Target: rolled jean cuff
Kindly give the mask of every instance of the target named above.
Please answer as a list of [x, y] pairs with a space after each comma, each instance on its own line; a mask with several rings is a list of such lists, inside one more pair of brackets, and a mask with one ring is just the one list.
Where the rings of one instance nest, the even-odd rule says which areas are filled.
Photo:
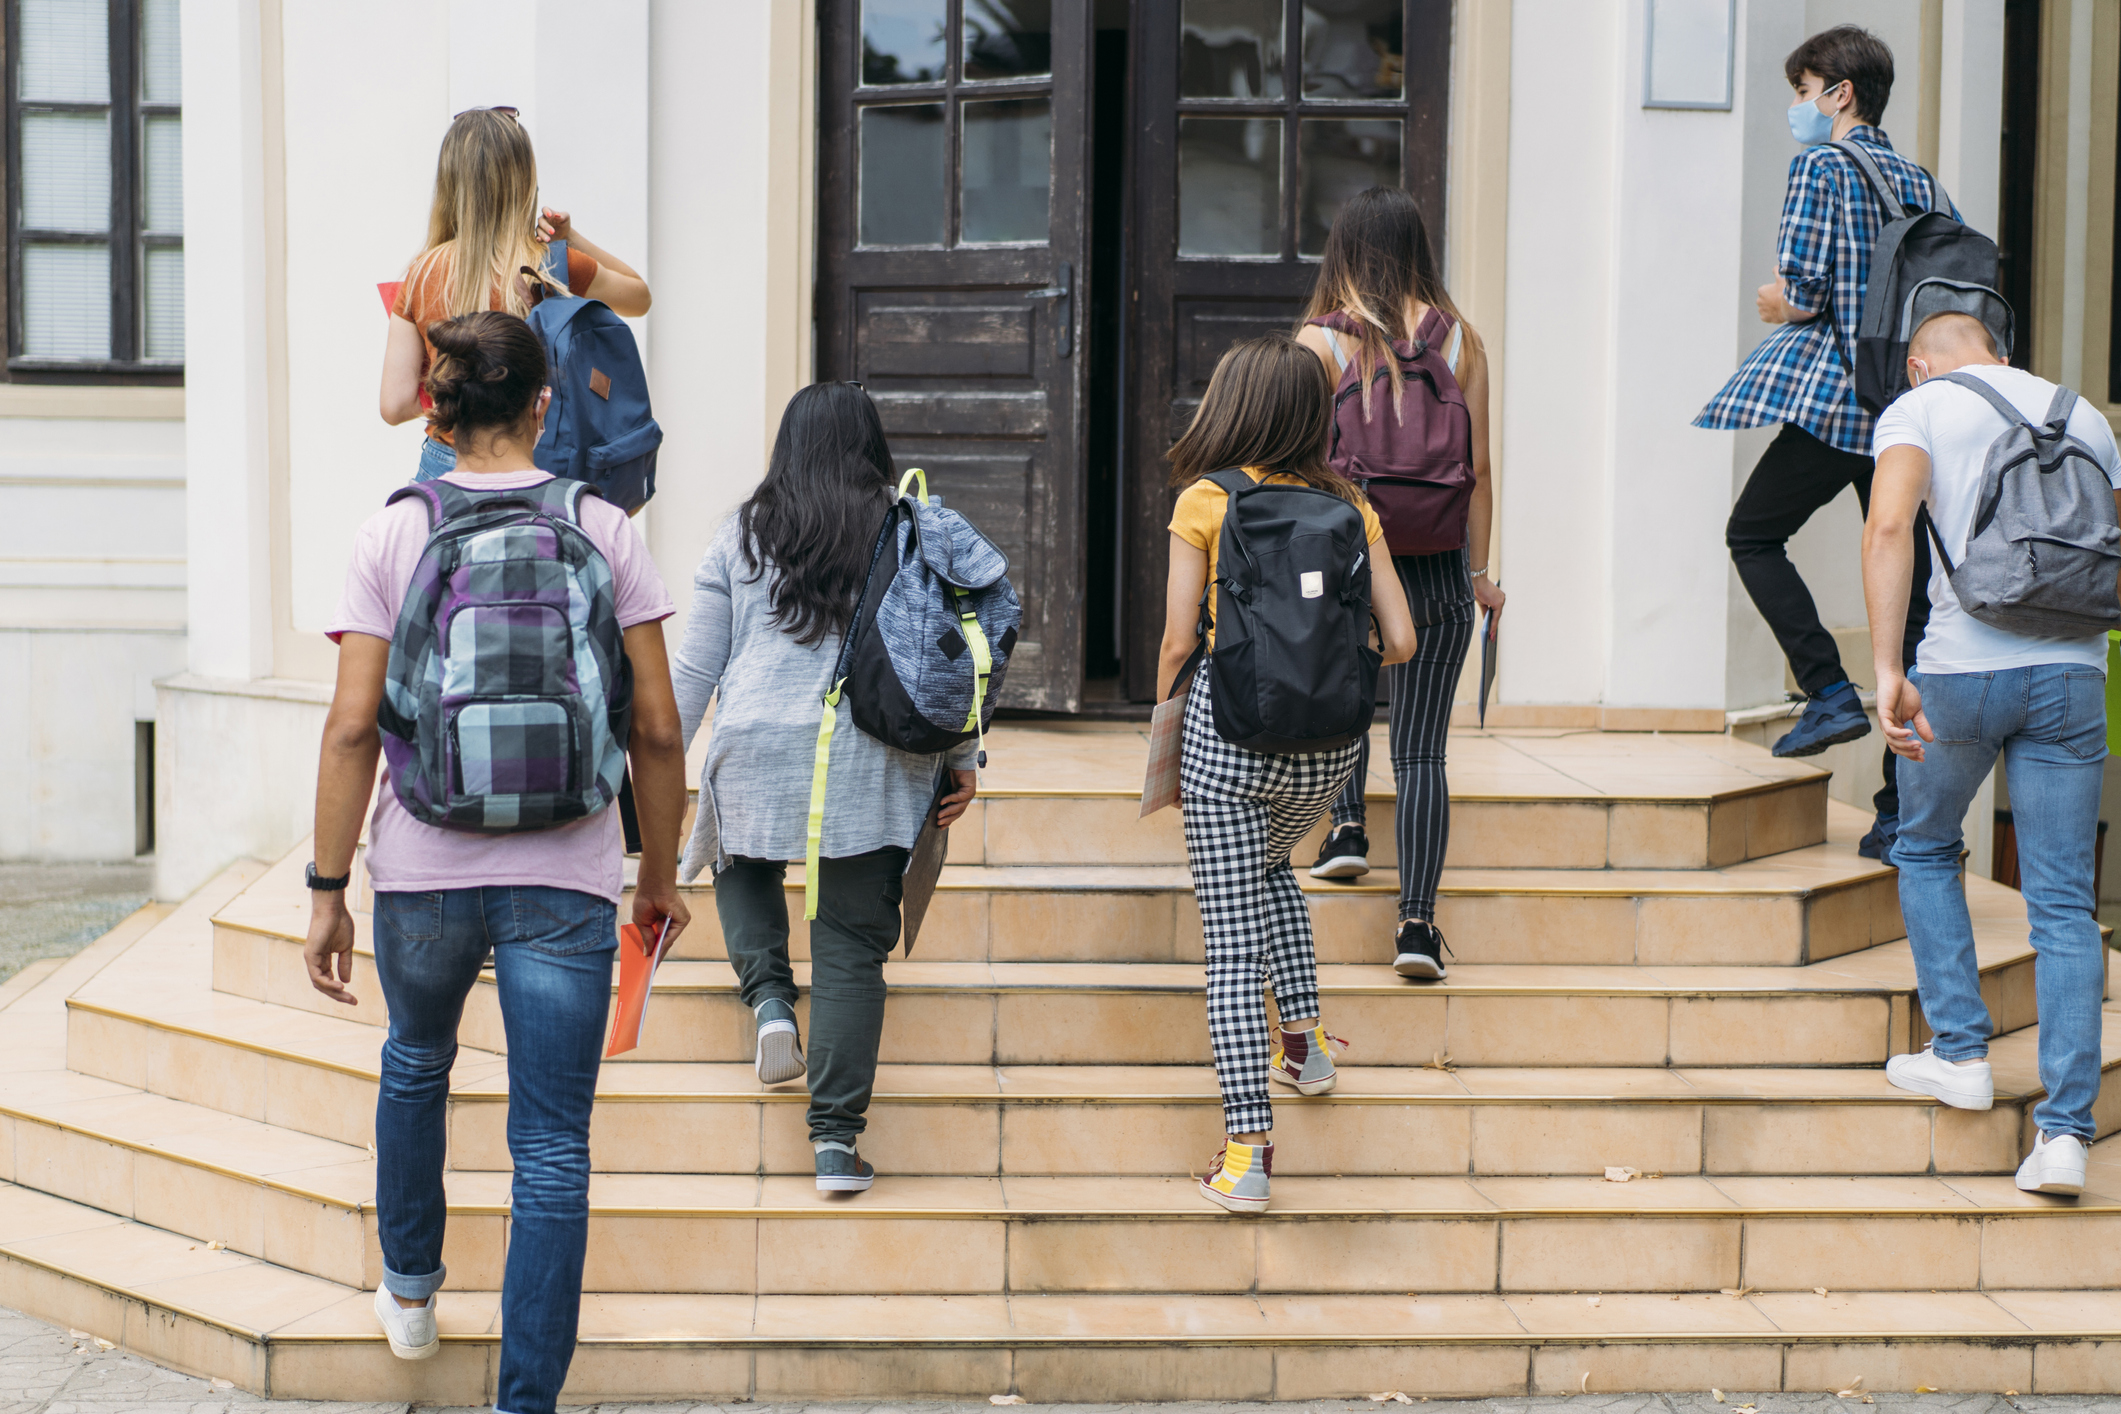
[[446, 1263], [430, 1274], [411, 1276], [402, 1275], [384, 1267], [382, 1286], [393, 1295], [408, 1300], [425, 1301], [442, 1287], [446, 1280]]
[[1969, 1049], [1963, 1054], [1948, 1054], [1936, 1048], [1933, 1043], [1931, 1050], [1937, 1059], [1952, 1063], [1974, 1060], [1987, 1059], [1988, 1049], [1985, 1045], [1975, 1049]]

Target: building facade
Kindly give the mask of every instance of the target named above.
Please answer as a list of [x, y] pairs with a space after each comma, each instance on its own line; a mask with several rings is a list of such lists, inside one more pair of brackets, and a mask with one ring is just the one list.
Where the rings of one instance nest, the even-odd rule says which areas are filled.
[[[334, 661], [323, 635], [355, 526], [413, 471], [420, 431], [381, 423], [374, 400], [386, 323], [375, 285], [398, 277], [422, 239], [439, 135], [468, 106], [514, 105], [537, 142], [543, 198], [647, 275], [656, 307], [636, 324], [665, 436], [657, 498], [637, 522], [679, 601], [716, 522], [756, 482], [786, 397], [814, 377], [861, 380], [883, 406], [895, 448], [1007, 548], [1030, 610], [1013, 705], [1090, 713], [1146, 698], [1160, 620], [1166, 490], [1160, 457], [1230, 339], [1292, 324], [1338, 201], [1372, 181], [1403, 182], [1430, 214], [1454, 294], [1489, 343], [1500, 514], [1492, 560], [1512, 598], [1500, 653], [1504, 722], [1710, 731], [1783, 695], [1782, 660], [1730, 569], [1721, 536], [1733, 495], [1772, 432], [1704, 433], [1688, 421], [1762, 334], [1751, 292], [1770, 276], [1789, 143], [1782, 57], [1810, 31], [1848, 20], [1890, 43], [1900, 72], [1883, 126], [2005, 247], [2035, 369], [2121, 407], [2113, 289], [2121, 0], [599, 0], [593, 25], [552, 0], [375, 0], [359, 12], [282, 0], [182, 0], [176, 79], [165, 77], [172, 0], [14, 0], [8, 7], [9, 351], [0, 432], [0, 787], [28, 805], [0, 824], [0, 856], [111, 858], [153, 844], [163, 896], [181, 895], [238, 855], [276, 856], [306, 833], [315, 748]], [[1865, 664], [1853, 496], [1806, 528], [1794, 552], [1855, 664]], [[92, 190], [52, 227], [53, 118], [109, 126], [110, 219]], [[101, 308], [102, 289], [56, 283], [48, 247], [111, 269], [108, 353], [36, 343], [60, 295]], [[103, 86], [54, 87], [61, 42], [110, 56]], [[171, 125], [182, 134], [174, 219], [169, 184]]]

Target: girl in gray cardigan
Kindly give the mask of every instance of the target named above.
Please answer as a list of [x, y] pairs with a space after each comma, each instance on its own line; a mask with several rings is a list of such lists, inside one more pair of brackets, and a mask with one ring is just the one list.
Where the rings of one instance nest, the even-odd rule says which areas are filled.
[[[695, 824], [679, 874], [688, 882], [709, 866], [729, 959], [757, 1022], [756, 1069], [761, 1082], [776, 1085], [805, 1075], [784, 888], [788, 860], [803, 858], [821, 705], [893, 494], [892, 460], [873, 401], [854, 383], [822, 383], [798, 391], [784, 413], [766, 476], [751, 497], [722, 524], [696, 572], [690, 615], [673, 671], [684, 742], [689, 744], [714, 699], [714, 715]], [[811, 927], [810, 1130], [820, 1191], [849, 1192], [869, 1189], [875, 1172], [856, 1152], [873, 1086], [885, 1000], [883, 964], [900, 936], [901, 875], [945, 768], [953, 777], [937, 818], [946, 827], [961, 815], [975, 793], [974, 744], [940, 755], [906, 754], [855, 729], [833, 734], [822, 834], [818, 914]]]

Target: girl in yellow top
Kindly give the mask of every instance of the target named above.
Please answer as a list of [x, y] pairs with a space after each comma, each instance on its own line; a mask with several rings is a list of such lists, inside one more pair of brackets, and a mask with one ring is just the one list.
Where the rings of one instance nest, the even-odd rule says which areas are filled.
[[[1310, 915], [1292, 870], [1290, 852], [1322, 816], [1356, 767], [1358, 743], [1313, 753], [1266, 755], [1223, 741], [1214, 726], [1208, 672], [1196, 671], [1189, 690], [1181, 753], [1181, 796], [1189, 859], [1205, 937], [1209, 1026], [1229, 1137], [1200, 1188], [1206, 1198], [1236, 1212], [1265, 1209], [1272, 1152], [1268, 1078], [1314, 1095], [1331, 1090], [1336, 1076], [1320, 1016]], [[1171, 523], [1170, 564], [1157, 696], [1165, 698], [1196, 641], [1197, 606], [1212, 577], [1228, 496], [1202, 477], [1236, 465], [1257, 480], [1282, 477], [1334, 493], [1361, 509], [1369, 547], [1371, 598], [1385, 663], [1405, 662], [1416, 650], [1415, 628], [1376, 517], [1355, 486], [1328, 465], [1331, 388], [1318, 360], [1285, 334], [1238, 343], [1221, 360], [1189, 430], [1170, 451], [1174, 483], [1183, 486]], [[1271, 1047], [1260, 980], [1270, 977], [1282, 1023]]]

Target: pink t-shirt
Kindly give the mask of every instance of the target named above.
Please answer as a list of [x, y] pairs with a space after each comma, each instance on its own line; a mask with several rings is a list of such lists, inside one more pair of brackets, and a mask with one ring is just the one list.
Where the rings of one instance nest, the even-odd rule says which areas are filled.
[[[586, 819], [540, 831], [492, 835], [440, 829], [413, 819], [386, 781], [372, 819], [366, 867], [377, 891], [421, 892], [495, 885], [542, 885], [576, 890], [617, 902], [622, 892], [623, 824], [615, 804]], [[335, 643], [347, 632], [391, 640], [402, 601], [429, 534], [429, 513], [425, 502], [410, 498], [392, 504], [368, 519], [358, 531], [342, 597], [326, 631]], [[581, 525], [608, 562], [613, 575], [617, 616], [622, 629], [668, 618], [675, 608], [648, 551], [622, 509], [596, 496], [580, 502]], [[519, 489], [550, 479], [542, 470], [501, 473], [450, 472], [444, 479], [468, 489]]]

